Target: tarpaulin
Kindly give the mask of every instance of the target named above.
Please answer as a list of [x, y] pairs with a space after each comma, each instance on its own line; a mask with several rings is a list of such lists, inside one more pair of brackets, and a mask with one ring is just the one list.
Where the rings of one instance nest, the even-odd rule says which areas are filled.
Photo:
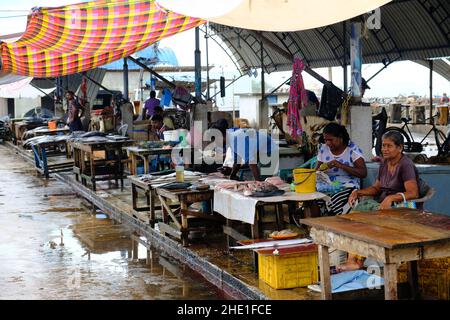
[[201, 19], [189, 17], [163, 9], [152, 0], [101, 0], [52, 8], [33, 8], [28, 18], [26, 31], [20, 39], [11, 43], [1, 42], [1, 63], [2, 72], [35, 77], [53, 77], [82, 72], [128, 56], [162, 39], [177, 33], [185, 31], [204, 23]]

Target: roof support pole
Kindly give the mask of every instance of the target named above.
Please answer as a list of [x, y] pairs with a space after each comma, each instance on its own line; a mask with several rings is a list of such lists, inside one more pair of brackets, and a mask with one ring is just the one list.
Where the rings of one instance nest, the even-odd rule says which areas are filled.
[[261, 72], [261, 100], [264, 100], [265, 98], [265, 86], [264, 67], [264, 52], [263, 41], [261, 38], [260, 43], [260, 54]]
[[430, 124], [433, 124], [433, 117], [432, 119], [433, 113], [433, 60], [429, 60], [429, 64], [430, 76], [429, 80], [430, 98], [430, 109], [429, 114], [430, 120]]
[[208, 32], [209, 22], [207, 22], [205, 26], [205, 30], [206, 30], [205, 34], [206, 56], [207, 72], [206, 85], [207, 88], [206, 97], [207, 100], [210, 100], [210, 87], [209, 82], [210, 84], [209, 71], [209, 65], [208, 40], [209, 36]]
[[344, 92], [347, 92], [348, 88], [347, 69], [347, 31], [346, 33], [347, 26], [347, 22], [345, 21], [343, 21], [343, 65], [342, 63], [343, 69], [343, 88]]
[[198, 101], [200, 101], [202, 97], [201, 88], [201, 55], [200, 48], [199, 31], [199, 27], [196, 27], [195, 30], [195, 97], [196, 97]]
[[128, 58], [140, 67], [149, 72], [159, 79], [167, 84], [172, 88], [175, 88], [176, 86], [174, 83], [168, 80], [147, 66], [136, 59], [130, 56]]
[[361, 100], [361, 75], [362, 60], [361, 45], [361, 22], [352, 22], [351, 25], [350, 54], [351, 62], [351, 94], [353, 98], [353, 103], [358, 104]]
[[125, 99], [129, 100], [129, 85], [128, 72], [128, 68], [127, 57], [123, 58], [123, 87], [124, 85], [123, 95]]

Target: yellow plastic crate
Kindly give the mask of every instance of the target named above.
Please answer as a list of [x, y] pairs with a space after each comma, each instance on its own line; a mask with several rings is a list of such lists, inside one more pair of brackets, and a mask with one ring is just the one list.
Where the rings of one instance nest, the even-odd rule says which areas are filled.
[[257, 250], [258, 254], [258, 268], [259, 278], [275, 289], [285, 289], [306, 286], [318, 282], [318, 260], [317, 245], [311, 244], [306, 245], [300, 245], [288, 248], [278, 248], [278, 254], [273, 254], [274, 248]]

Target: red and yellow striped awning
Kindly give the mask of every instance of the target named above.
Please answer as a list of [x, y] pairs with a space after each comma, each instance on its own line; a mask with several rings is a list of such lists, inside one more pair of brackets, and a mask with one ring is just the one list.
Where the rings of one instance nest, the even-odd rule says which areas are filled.
[[1, 72], [19, 75], [37, 77], [53, 77], [77, 73], [97, 67], [128, 56], [162, 39], [177, 33], [185, 31], [204, 23], [203, 20], [165, 11], [152, 0], [101, 0], [53, 8], [34, 8], [29, 16], [26, 31], [20, 39], [12, 43], [1, 43]]

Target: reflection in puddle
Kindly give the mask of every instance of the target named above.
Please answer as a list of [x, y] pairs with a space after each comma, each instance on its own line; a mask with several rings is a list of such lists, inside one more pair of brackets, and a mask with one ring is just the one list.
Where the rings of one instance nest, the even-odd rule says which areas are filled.
[[228, 298], [214, 286], [186, 266], [166, 256], [148, 245], [146, 239], [133, 234], [126, 226], [108, 218], [106, 214], [99, 212], [89, 215], [89, 209], [83, 206], [83, 200], [75, 196], [67, 185], [51, 178], [47, 183], [34, 176], [34, 172], [27, 170], [29, 164], [15, 160], [12, 153], [0, 145], [0, 157], [2, 161], [0, 168], [0, 190], [2, 206], [0, 210], [0, 224], [2, 228], [0, 234], [0, 299], [168, 299], [224, 299]]

